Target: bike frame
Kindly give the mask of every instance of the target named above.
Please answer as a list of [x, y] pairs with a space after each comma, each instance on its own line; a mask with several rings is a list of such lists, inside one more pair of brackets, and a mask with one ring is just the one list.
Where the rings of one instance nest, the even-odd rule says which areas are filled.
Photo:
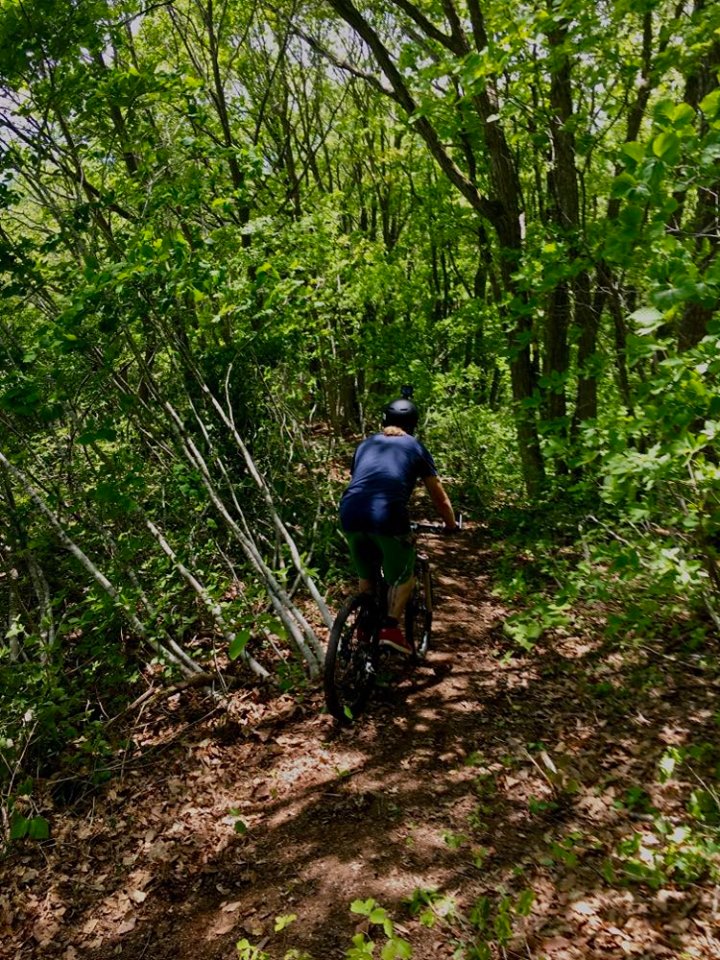
[[[387, 609], [387, 585], [378, 566], [374, 580], [373, 595], [359, 594], [351, 598], [338, 613], [330, 633], [324, 673], [325, 700], [329, 711], [340, 723], [351, 722], [363, 708], [373, 686], [381, 653], [378, 637]], [[415, 583], [405, 611], [405, 630], [413, 649], [412, 661], [417, 662], [425, 657], [429, 644], [432, 625], [433, 598], [431, 568], [428, 555], [416, 548]], [[413, 523], [411, 527], [411, 534], [432, 533], [444, 533], [445, 527], [441, 524]], [[458, 517], [458, 525], [462, 527], [462, 518]]]

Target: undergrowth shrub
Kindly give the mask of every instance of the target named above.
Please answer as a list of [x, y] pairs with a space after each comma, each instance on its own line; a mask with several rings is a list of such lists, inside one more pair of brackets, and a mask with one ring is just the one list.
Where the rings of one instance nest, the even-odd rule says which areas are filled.
[[440, 402], [436, 403], [429, 413], [423, 439], [436, 458], [442, 475], [452, 479], [451, 493], [458, 490], [457, 501], [479, 517], [485, 515], [492, 507], [509, 500], [519, 500], [522, 496], [522, 482], [513, 424], [506, 412], [496, 411], [469, 403], [465, 405], [455, 401], [444, 405]]
[[720, 323], [711, 324], [711, 332], [693, 349], [677, 354], [661, 331], [665, 318], [657, 309], [640, 310], [642, 325], [632, 345], [635, 362], [649, 355], [659, 358], [652, 376], [642, 384], [637, 414], [620, 424], [612, 441], [599, 452], [602, 500], [615, 515], [612, 527], [606, 525], [587, 538], [588, 550], [595, 563], [609, 572], [612, 592], [627, 603], [634, 597], [643, 599], [645, 608], [655, 607], [659, 616], [697, 617], [700, 610], [720, 628], [720, 572], [718, 568], [718, 546], [720, 542], [720, 448], [717, 441], [720, 426]]
[[546, 628], [563, 624], [557, 614], [568, 603], [604, 604], [610, 611], [607, 632], [612, 636], [685, 641], [694, 647], [720, 628], [720, 445], [720, 322], [712, 322], [708, 335], [695, 347], [679, 354], [662, 327], [666, 317], [652, 307], [636, 313], [638, 332], [632, 342], [632, 363], [653, 358], [652, 374], [640, 382], [635, 415], [614, 420], [611, 428], [601, 420], [584, 426], [581, 451], [573, 466], [584, 471], [582, 480], [554, 478], [560, 510], [550, 501], [521, 511], [513, 508], [500, 517], [507, 539], [502, 560], [496, 565], [500, 595], [524, 607], [507, 619], [505, 631], [524, 647], [531, 646]]

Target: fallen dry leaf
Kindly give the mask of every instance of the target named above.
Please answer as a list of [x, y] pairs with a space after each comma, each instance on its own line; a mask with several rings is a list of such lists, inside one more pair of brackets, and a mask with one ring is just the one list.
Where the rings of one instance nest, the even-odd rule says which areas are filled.
[[226, 914], [214, 922], [208, 930], [206, 934], [206, 939], [211, 940], [230, 932], [236, 926], [237, 921], [232, 915]]
[[229, 913], [236, 912], [240, 908], [242, 901], [234, 901], [222, 905], [221, 910]]

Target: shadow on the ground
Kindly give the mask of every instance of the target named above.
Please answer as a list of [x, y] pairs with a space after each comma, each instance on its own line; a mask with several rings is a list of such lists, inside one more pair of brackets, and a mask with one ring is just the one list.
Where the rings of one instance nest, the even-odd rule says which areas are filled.
[[[652, 650], [623, 655], [599, 641], [566, 638], [519, 658], [504, 657], [498, 630], [503, 611], [488, 594], [491, 548], [478, 536], [459, 545], [438, 544], [433, 551], [442, 569], [433, 653], [428, 663], [412, 673], [399, 670], [394, 683], [376, 693], [365, 717], [352, 728], [339, 730], [318, 712], [317, 696], [280, 721], [245, 729], [240, 739], [201, 724], [120, 788], [76, 819], [79, 828], [98, 815], [103, 826], [87, 841], [64, 837], [65, 854], [48, 853], [57, 871], [64, 860], [65, 879], [49, 878], [62, 912], [53, 944], [27, 941], [15, 956], [142, 960], [232, 960], [237, 939], [244, 935], [278, 960], [291, 945], [321, 960], [343, 957], [359, 919], [348, 912], [352, 899], [373, 897], [401, 917], [400, 900], [420, 888], [452, 894], [465, 911], [483, 893], [494, 899], [502, 887], [511, 898], [528, 885], [535, 891], [535, 907], [526, 925], [529, 946], [546, 944], [536, 955], [606, 957], [642, 952], [618, 947], [621, 941], [653, 946], [646, 956], [674, 956], [690, 926], [688, 897], [657, 898], [650, 888], [609, 883], [606, 864], [618, 841], [650, 828], [655, 801], [677, 814], [681, 798], [676, 786], [658, 787], [658, 763], [669, 746], [716, 741], [719, 688], [677, 662], [654, 663]], [[86, 946], [105, 904], [129, 893], [139, 867], [151, 873], [133, 910], [134, 924], [116, 929], [94, 947]], [[217, 834], [218, 809], [208, 800], [207, 769], [201, 784], [193, 775], [204, 749], [211, 749], [218, 799], [236, 797], [237, 819], [250, 821], [248, 833]], [[418, 960], [452, 955], [441, 929], [415, 925], [405, 916]], [[202, 810], [214, 829], [183, 830], [183, 818], [202, 793]], [[274, 917], [294, 913], [299, 918], [283, 934], [274, 934]], [[149, 808], [153, 814], [151, 830], [138, 822]], [[95, 892], [94, 862], [104, 875]], [[30, 854], [25, 862], [37, 870], [40, 857]]]

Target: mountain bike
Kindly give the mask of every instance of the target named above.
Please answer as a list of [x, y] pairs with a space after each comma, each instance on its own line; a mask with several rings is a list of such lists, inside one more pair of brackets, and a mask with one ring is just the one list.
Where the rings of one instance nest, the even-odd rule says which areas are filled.
[[[351, 598], [339, 611], [332, 626], [325, 659], [324, 678], [324, 690], [326, 706], [331, 715], [341, 723], [352, 722], [364, 708], [377, 677], [381, 654], [379, 634], [387, 613], [387, 585], [379, 568], [374, 578], [375, 588], [373, 594], [361, 593]], [[405, 609], [405, 635], [412, 648], [411, 662], [415, 664], [425, 658], [430, 644], [433, 613], [433, 586], [429, 557], [418, 549], [416, 553], [414, 587]], [[424, 533], [445, 534], [447, 530], [442, 523], [413, 523], [410, 530], [414, 536]], [[462, 529], [462, 517], [458, 517], [458, 529]]]

